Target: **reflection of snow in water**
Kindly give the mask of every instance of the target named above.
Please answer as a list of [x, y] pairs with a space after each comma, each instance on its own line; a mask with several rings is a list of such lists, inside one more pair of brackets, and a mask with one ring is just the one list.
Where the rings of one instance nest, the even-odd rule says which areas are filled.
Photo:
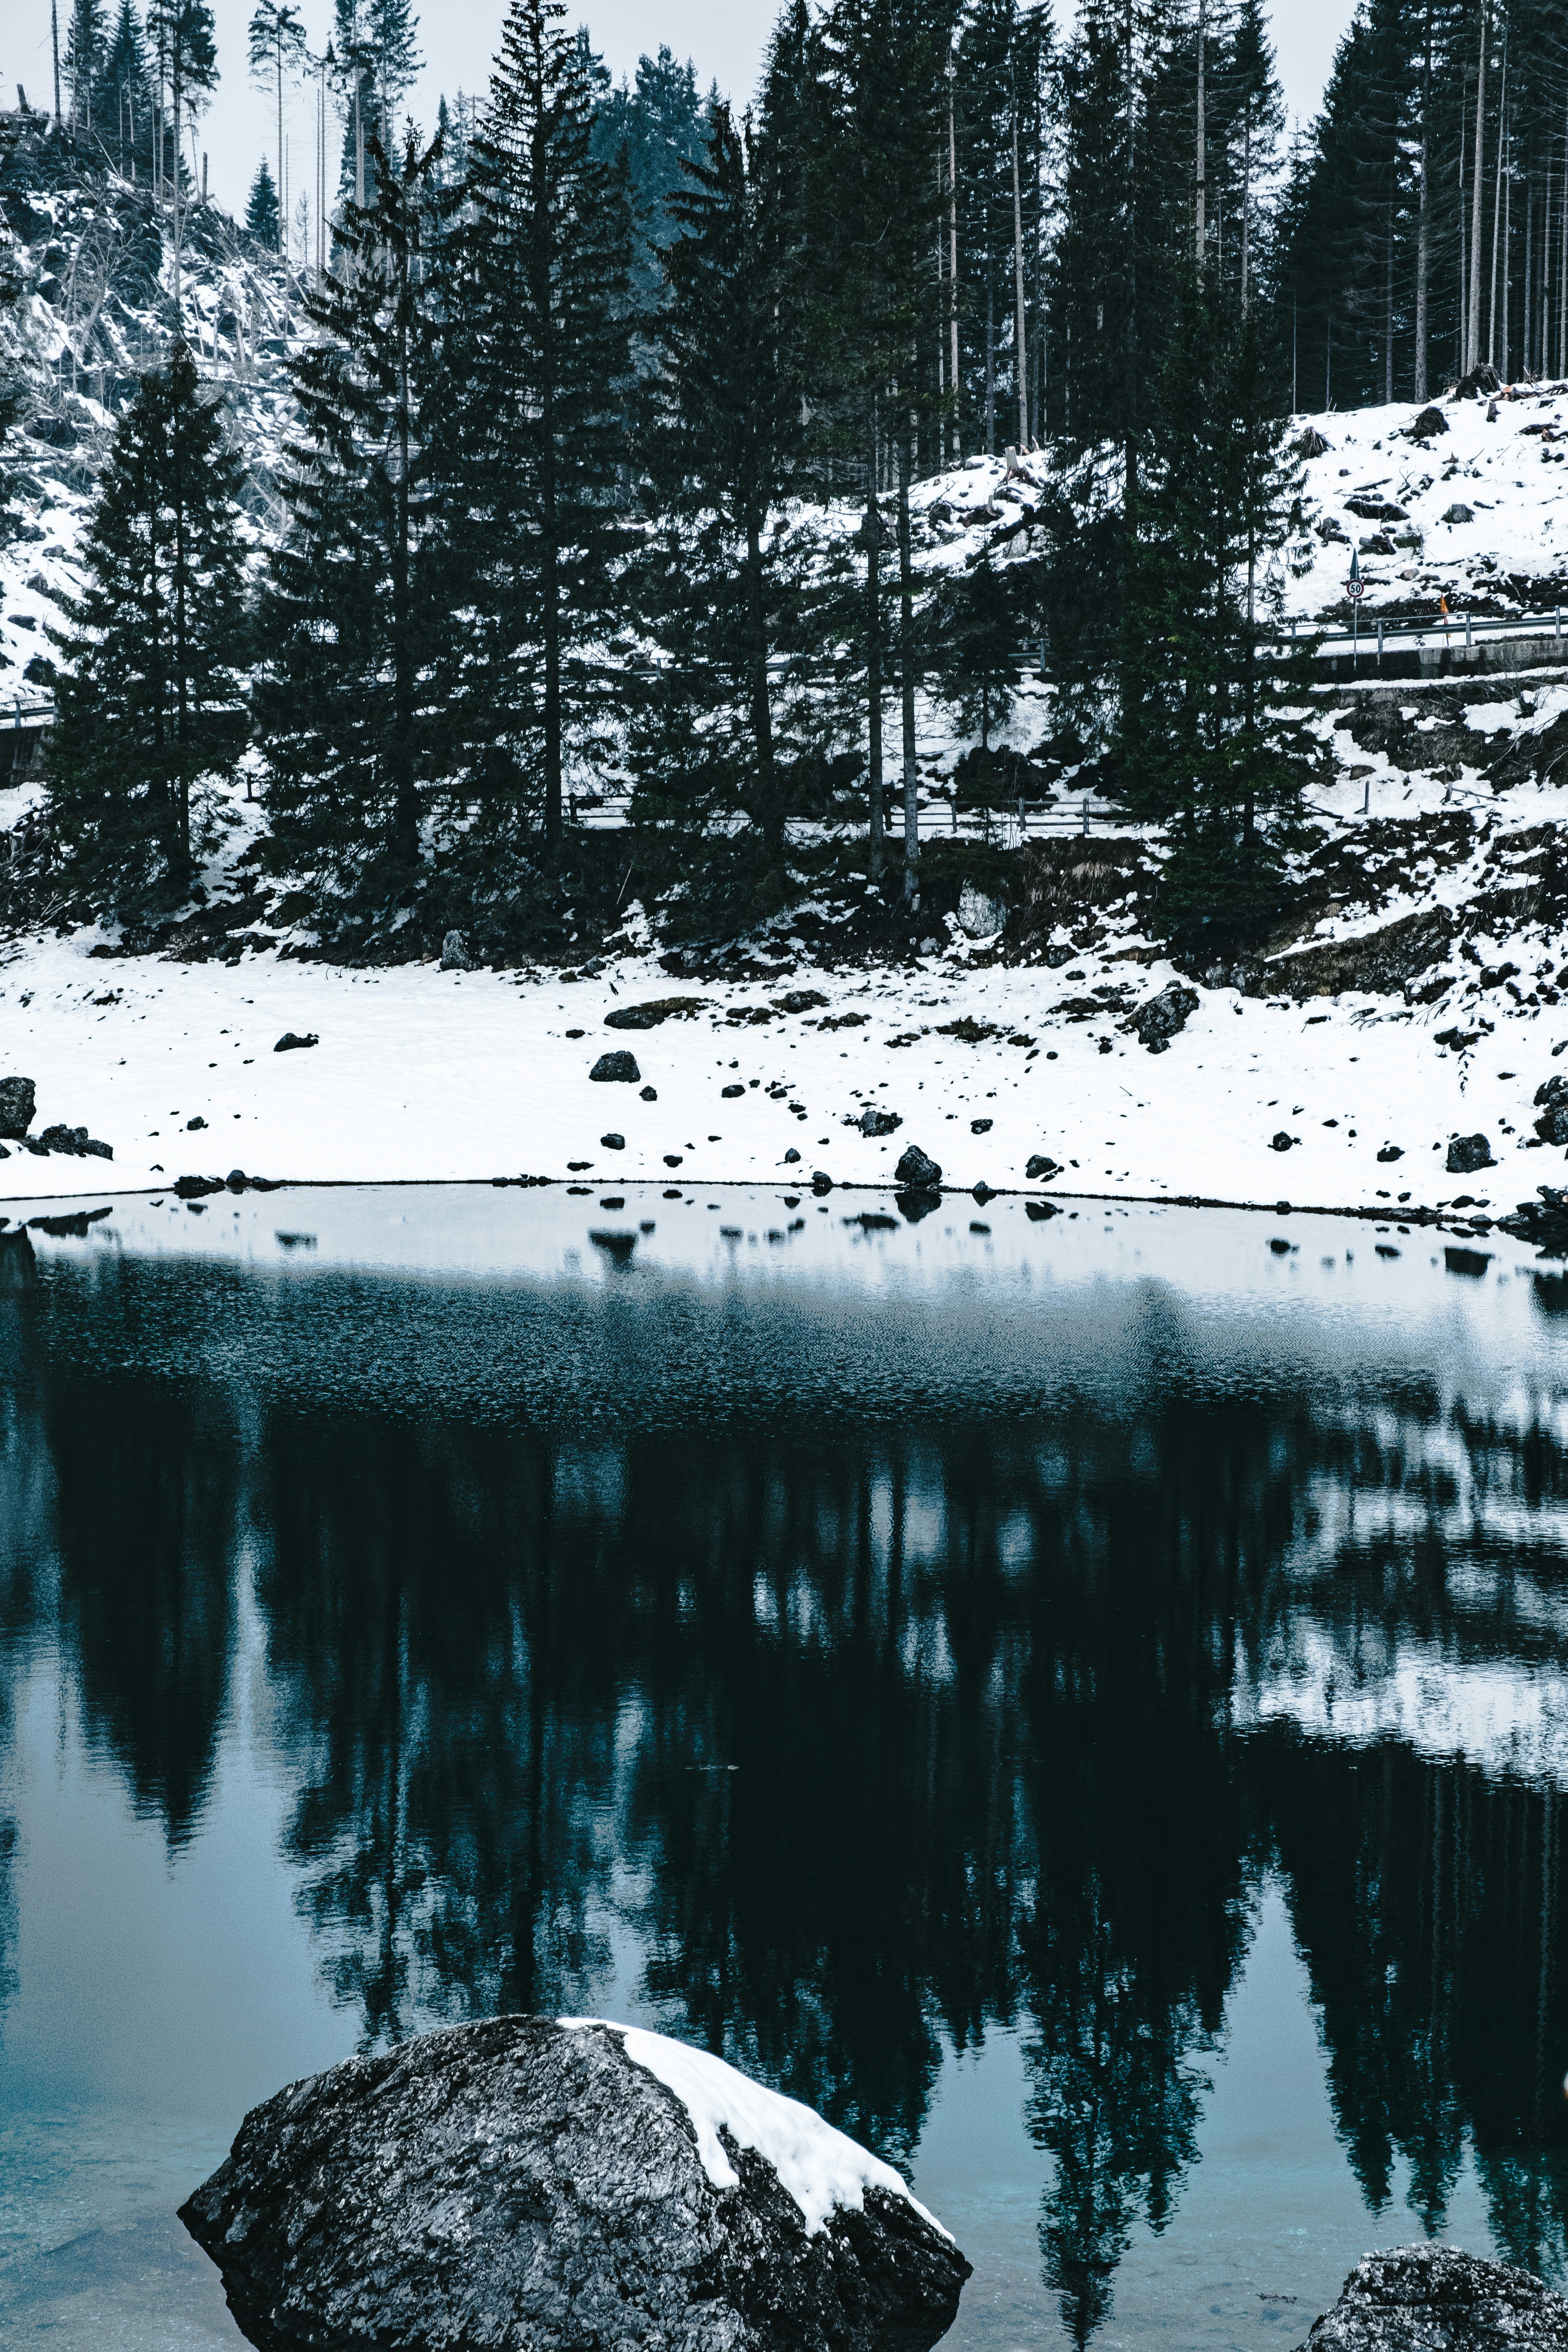
[[1310, 1735], [1356, 1746], [1397, 1739], [1426, 1758], [1461, 1757], [1491, 1776], [1509, 1775], [1568, 1789], [1568, 1667], [1501, 1659], [1455, 1661], [1430, 1642], [1398, 1642], [1392, 1654], [1373, 1662], [1352, 1659], [1334, 1632], [1309, 1620], [1298, 1620], [1288, 1640], [1273, 1651], [1256, 1682], [1237, 1682], [1233, 1719], [1240, 1729], [1285, 1721]]

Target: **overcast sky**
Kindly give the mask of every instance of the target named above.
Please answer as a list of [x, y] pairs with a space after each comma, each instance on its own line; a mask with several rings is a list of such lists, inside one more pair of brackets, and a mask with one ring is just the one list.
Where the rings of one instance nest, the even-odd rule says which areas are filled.
[[[724, 94], [743, 100], [753, 89], [767, 34], [777, 12], [775, 0], [595, 0], [584, 11], [594, 42], [617, 78], [635, 73], [637, 56], [666, 42], [679, 56], [693, 59], [702, 89], [715, 79]], [[274, 100], [250, 80], [246, 64], [247, 29], [254, 0], [216, 0], [221, 81], [198, 130], [199, 145], [209, 154], [212, 193], [232, 211], [242, 211], [261, 152], [272, 155], [276, 142]], [[483, 88], [504, 11], [504, 0], [445, 0], [439, 7], [426, 5], [419, 35], [427, 63], [411, 100], [416, 118], [431, 124], [439, 93]], [[1305, 120], [1316, 110], [1336, 44], [1352, 12], [1353, 0], [1270, 0], [1273, 30], [1288, 108]], [[0, 0], [0, 91], [5, 104], [14, 104], [13, 85], [21, 80], [35, 107], [51, 103], [50, 0]], [[302, 98], [286, 109], [290, 204], [300, 188], [313, 191], [313, 116]], [[323, 46], [331, 18], [331, 0], [300, 0], [300, 12], [312, 49]], [[69, 0], [59, 0], [62, 47]], [[105, 0], [111, 19], [118, 0]]]

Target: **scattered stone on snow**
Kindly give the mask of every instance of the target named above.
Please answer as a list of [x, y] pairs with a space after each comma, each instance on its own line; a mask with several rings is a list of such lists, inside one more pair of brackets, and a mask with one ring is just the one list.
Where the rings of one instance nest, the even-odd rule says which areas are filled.
[[902, 1124], [901, 1116], [879, 1107], [868, 1105], [862, 1112], [858, 1123], [863, 1135], [869, 1137], [884, 1136], [896, 1131]]
[[994, 1121], [989, 1118], [979, 1118], [970, 1120], [971, 1133], [978, 1135], [988, 1133], [993, 1129]]
[[1489, 1137], [1484, 1133], [1479, 1132], [1468, 1136], [1457, 1138], [1449, 1143], [1446, 1160], [1446, 1171], [1451, 1174], [1468, 1174], [1494, 1165]]
[[621, 1049], [608, 1052], [599, 1056], [589, 1072], [590, 1081], [603, 1083], [639, 1083], [642, 1074], [631, 1051]]
[[355, 2352], [395, 2342], [413, 2352], [461, 2344], [524, 2345], [542, 2352], [634, 2345], [655, 2352], [793, 2352], [805, 2345], [852, 2352], [926, 2352], [952, 2325], [970, 2264], [891, 2170], [809, 2112], [692, 2047], [601, 2022], [505, 2017], [423, 2034], [380, 2056], [353, 2059], [281, 2092], [247, 2116], [227, 2160], [181, 2210], [186, 2225], [221, 2269], [231, 2310], [251, 2341], [269, 2352], [313, 2342]]
[[1445, 523], [1452, 525], [1465, 525], [1474, 520], [1474, 514], [1470, 507], [1461, 502], [1456, 501], [1446, 509], [1441, 519]]
[[1415, 418], [1409, 429], [1411, 438], [1422, 441], [1446, 434], [1449, 431], [1448, 422], [1440, 408], [1435, 405], [1428, 405]]
[[626, 1139], [623, 1134], [611, 1132], [600, 1136], [601, 1148], [618, 1151], [626, 1150]]
[[34, 1080], [22, 1076], [11, 1076], [0, 1080], [0, 1137], [14, 1140], [19, 1139], [26, 1134], [36, 1112], [36, 1088]]
[[1287, 1151], [1294, 1146], [1299, 1139], [1292, 1137], [1285, 1130], [1281, 1129], [1276, 1131], [1270, 1140], [1270, 1149], [1280, 1153]]
[[834, 1181], [826, 1171], [817, 1170], [813, 1172], [811, 1182], [814, 1194], [826, 1195], [834, 1189]]
[[727, 1099], [736, 1098], [743, 1096], [746, 1090], [742, 1083], [726, 1084], [721, 1089], [721, 1097]]
[[640, 1031], [653, 1029], [670, 1018], [694, 1016], [705, 1008], [701, 998], [672, 996], [614, 1009], [605, 1016], [605, 1025], [613, 1029]]
[[1026, 1181], [1045, 1181], [1060, 1171], [1059, 1163], [1047, 1155], [1037, 1154], [1029, 1156], [1026, 1165]]
[[443, 940], [438, 968], [443, 971], [468, 971], [470, 967], [466, 937], [460, 929], [453, 929], [447, 931]]
[[1377, 1161], [1381, 1164], [1391, 1164], [1401, 1159], [1404, 1155], [1403, 1148], [1386, 1144], [1375, 1155]]
[[969, 938], [975, 939], [991, 937], [1003, 930], [1006, 919], [1006, 908], [1004, 903], [980, 890], [972, 883], [965, 881], [961, 891], [957, 911], [959, 926]]
[[85, 1126], [72, 1128], [58, 1122], [44, 1129], [37, 1139], [28, 1139], [29, 1149], [38, 1154], [55, 1153], [79, 1157], [90, 1156], [112, 1160], [113, 1154], [110, 1145], [90, 1137]]
[[317, 1033], [310, 1033], [301, 1035], [289, 1031], [283, 1034], [277, 1041], [273, 1049], [275, 1053], [305, 1049], [316, 1046], [320, 1041]]
[[657, 1089], [650, 1084], [642, 1087], [639, 1098], [647, 1102], [657, 1101], [658, 1097]]
[[802, 1156], [797, 1148], [790, 1147], [784, 1154], [784, 1164], [794, 1164], [799, 1162]]
[[1531, 2274], [1444, 2246], [1422, 2243], [1366, 2254], [1351, 2273], [1333, 2308], [1315, 2320], [1302, 2352], [1568, 2352], [1568, 2302]]
[[205, 1129], [207, 1125], [205, 1118], [200, 1115], [196, 1115], [186, 1121], [186, 1131], [198, 1131]]
[[791, 992], [774, 1002], [774, 1009], [785, 1014], [797, 1014], [827, 1006], [828, 998], [817, 990], [808, 988]]
[[1126, 1024], [1152, 1055], [1167, 1051], [1171, 1039], [1182, 1030], [1201, 1002], [1196, 991], [1174, 981], [1138, 1008]]
[[912, 1142], [903, 1151], [895, 1168], [895, 1180], [900, 1185], [910, 1189], [935, 1191], [941, 1187], [942, 1166]]

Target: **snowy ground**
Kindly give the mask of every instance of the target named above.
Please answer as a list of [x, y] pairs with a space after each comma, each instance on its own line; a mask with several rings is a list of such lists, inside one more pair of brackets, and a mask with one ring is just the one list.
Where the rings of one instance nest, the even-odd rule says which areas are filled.
[[[16, 1150], [0, 1171], [0, 1192], [36, 1198], [147, 1188], [232, 1170], [300, 1181], [475, 1180], [527, 1173], [593, 1185], [805, 1182], [820, 1169], [840, 1184], [889, 1188], [900, 1152], [912, 1141], [938, 1160], [950, 1185], [1022, 1189], [1033, 1153], [1062, 1163], [1051, 1192], [1324, 1206], [1509, 1207], [1562, 1174], [1562, 1153], [1532, 1145], [1530, 1106], [1568, 1021], [1493, 993], [1477, 1045], [1460, 1055], [1436, 1042], [1456, 1010], [1355, 995], [1289, 1004], [1213, 988], [1167, 1052], [1154, 1056], [1119, 1024], [1127, 1008], [1175, 976], [1168, 965], [1118, 961], [1115, 937], [1064, 971], [992, 964], [965, 946], [900, 970], [834, 971], [787, 960], [765, 981], [674, 982], [654, 962], [631, 956], [576, 980], [410, 967], [363, 973], [260, 954], [232, 966], [132, 958], [90, 961], [91, 933], [14, 949], [0, 969], [0, 1072], [37, 1081], [36, 1125], [81, 1125], [113, 1147], [113, 1164]], [[1483, 1130], [1500, 1165], [1468, 1180], [1443, 1173], [1449, 1137]], [[677, 993], [694, 1008], [645, 1032], [608, 1030], [608, 1013]], [[620, 1047], [636, 1055], [637, 1084], [591, 1082], [598, 1055]], [[881, 1139], [846, 1124], [872, 1103], [903, 1121]], [[1068, 1017], [1100, 984], [1132, 990], [1088, 1018]], [[284, 1031], [320, 1035], [313, 1049], [276, 1053]], [[965, 1019], [993, 1033], [973, 1043], [943, 1031]], [[804, 990], [826, 1000], [797, 1013], [774, 1009]]]

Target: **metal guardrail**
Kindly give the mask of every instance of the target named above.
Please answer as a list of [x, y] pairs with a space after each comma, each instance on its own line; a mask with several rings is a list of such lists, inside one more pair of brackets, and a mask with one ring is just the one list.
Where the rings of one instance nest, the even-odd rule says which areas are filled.
[[1275, 637], [1276, 644], [1317, 655], [1351, 653], [1380, 657], [1386, 646], [1413, 646], [1422, 651], [1429, 641], [1452, 648], [1513, 636], [1551, 637], [1556, 645], [1563, 642], [1563, 607], [1558, 604], [1551, 613], [1519, 617], [1479, 615], [1468, 612], [1415, 622], [1389, 622], [1369, 614], [1363, 626], [1319, 632], [1310, 624], [1290, 623], [1288, 634]]

